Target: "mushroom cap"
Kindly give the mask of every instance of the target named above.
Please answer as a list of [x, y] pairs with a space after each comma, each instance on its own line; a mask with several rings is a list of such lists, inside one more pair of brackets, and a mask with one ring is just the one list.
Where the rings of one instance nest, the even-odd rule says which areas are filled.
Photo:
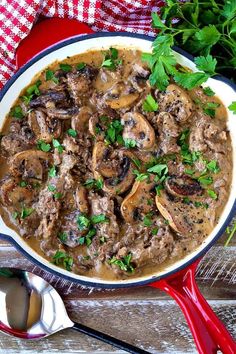
[[124, 149], [114, 150], [107, 146], [102, 142], [100, 141], [95, 144], [93, 151], [92, 162], [92, 167], [95, 180], [96, 179], [102, 178], [104, 182], [103, 186], [103, 190], [110, 194], [121, 194], [130, 188], [134, 180], [134, 176], [132, 172], [134, 165], [131, 160], [135, 157], [131, 152]]
[[151, 190], [154, 188], [155, 184], [152, 180], [149, 184], [147, 181], [135, 181], [131, 190], [129, 194], [126, 196], [121, 205], [121, 213], [126, 222], [131, 223], [133, 223], [137, 221], [137, 213], [138, 215], [140, 211], [141, 213], [146, 214], [151, 211], [153, 207], [147, 203], [147, 202], [150, 197]]
[[144, 117], [142, 114], [135, 112], [129, 112], [124, 114], [121, 120], [122, 125], [124, 126], [123, 133], [123, 139], [130, 139], [135, 140], [137, 147], [141, 149], [148, 150], [154, 146], [155, 142], [155, 134], [154, 130], [150, 124]]
[[181, 197], [196, 195], [201, 195], [203, 191], [202, 187], [198, 181], [190, 177], [185, 175], [181, 176], [172, 175], [167, 179], [165, 183], [167, 191], [174, 196]]
[[51, 159], [51, 155], [48, 153], [42, 151], [34, 150], [25, 150], [14, 155], [11, 160], [10, 162], [10, 166], [9, 170], [12, 176], [23, 176], [26, 178], [30, 178], [42, 180], [44, 171], [41, 160], [49, 162]]
[[71, 128], [79, 132], [84, 131], [86, 131], [88, 128], [89, 123], [92, 112], [91, 108], [86, 106], [82, 106], [84, 107], [81, 107], [79, 113], [71, 118]]
[[113, 109], [118, 109], [125, 108], [130, 106], [139, 98], [139, 94], [137, 93], [130, 93], [132, 94], [122, 95], [120, 97], [112, 99], [108, 99], [106, 100], [106, 104]]
[[22, 203], [27, 204], [31, 203], [34, 197], [34, 192], [31, 188], [23, 187], [19, 186], [19, 180], [16, 178], [8, 178], [1, 183], [0, 190], [0, 197], [3, 204], [3, 205], [8, 206], [12, 206], [16, 207], [22, 205]]

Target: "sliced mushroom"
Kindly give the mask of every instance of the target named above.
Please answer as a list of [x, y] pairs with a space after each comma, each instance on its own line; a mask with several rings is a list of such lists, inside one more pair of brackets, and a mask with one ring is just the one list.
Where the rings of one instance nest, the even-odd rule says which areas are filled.
[[53, 138], [58, 138], [61, 134], [61, 122], [56, 119], [47, 119], [47, 117], [45, 113], [40, 110], [34, 110], [29, 113], [28, 118], [28, 122], [30, 126], [38, 140], [42, 140], [46, 142], [46, 143], [50, 143], [51, 142]]
[[47, 106], [45, 105], [49, 102], [57, 103], [65, 101], [67, 98], [66, 93], [63, 91], [49, 90], [45, 92], [41, 94], [41, 95], [30, 101], [30, 107], [33, 108], [41, 106]]
[[89, 210], [88, 200], [87, 197], [87, 192], [86, 188], [80, 185], [76, 188], [75, 199], [77, 207], [81, 213], [83, 213], [87, 214]]
[[10, 165], [9, 172], [14, 176], [21, 176], [25, 178], [31, 178], [39, 180], [43, 179], [44, 170], [43, 161], [47, 161], [48, 163], [51, 158], [50, 154], [42, 151], [32, 150], [25, 150], [27, 151], [20, 152], [14, 155], [11, 160]]
[[201, 186], [198, 181], [193, 179], [190, 177], [185, 175], [183, 176], [177, 176], [173, 175], [168, 179], [167, 180], [165, 184], [166, 186], [167, 191], [174, 196], [181, 197], [196, 195], [201, 195], [203, 191], [202, 187]]
[[153, 207], [146, 202], [150, 199], [150, 197], [155, 184], [152, 180], [149, 184], [147, 181], [135, 181], [135, 182], [130, 193], [126, 196], [121, 205], [121, 213], [126, 222], [133, 223], [141, 219], [143, 215], [144, 215], [151, 211]]
[[104, 181], [103, 190], [110, 194], [115, 194], [115, 195], [124, 193], [132, 184], [134, 180], [134, 176], [132, 172], [135, 166], [132, 161], [134, 155], [129, 151], [122, 149], [118, 150], [114, 150], [108, 147], [102, 142], [97, 142], [94, 147], [93, 151], [92, 164], [93, 171], [95, 179], [103, 178]]
[[0, 191], [0, 197], [3, 204], [3, 205], [8, 206], [12, 206], [17, 207], [18, 204], [27, 204], [31, 203], [34, 197], [34, 191], [31, 189], [27, 187], [20, 187], [19, 184], [19, 179], [10, 178], [6, 180], [4, 180], [2, 184], [1, 182]]
[[102, 140], [104, 140], [104, 133], [101, 127], [99, 120], [99, 116], [95, 114], [96, 115], [91, 116], [89, 120], [89, 130], [90, 134], [94, 136], [94, 138], [95, 136], [97, 141]]
[[127, 112], [129, 113], [124, 114], [121, 120], [121, 122], [124, 126], [123, 133], [123, 139], [130, 139], [135, 140], [137, 147], [141, 149], [147, 150], [151, 148], [152, 148], [155, 143], [155, 134], [154, 130], [147, 120], [146, 120], [142, 114], [135, 112]]
[[138, 93], [130, 93], [132, 94], [123, 95], [117, 98], [111, 99], [106, 100], [106, 104], [113, 109], [118, 109], [125, 108], [130, 106], [138, 99], [139, 95]]
[[84, 131], [86, 131], [88, 128], [90, 118], [92, 114], [92, 111], [90, 107], [84, 106], [83, 108], [82, 106], [78, 114], [72, 117], [71, 124], [72, 129], [73, 129], [79, 132]]
[[51, 118], [55, 118], [64, 120], [65, 119], [70, 119], [72, 118], [79, 113], [79, 108], [76, 106], [72, 106], [74, 107], [66, 108], [47, 108], [47, 115]]
[[187, 205], [179, 202], [175, 202], [172, 197], [171, 199], [165, 191], [161, 191], [160, 195], [156, 195], [156, 204], [158, 209], [162, 215], [168, 222], [170, 227], [176, 231], [176, 232], [181, 234], [183, 235], [187, 235], [193, 231], [193, 220], [190, 220], [186, 211]]
[[171, 113], [175, 118], [177, 122], [184, 123], [188, 120], [192, 113], [193, 109], [193, 104], [190, 96], [186, 93], [187, 92], [175, 84], [170, 84], [167, 88], [165, 93], [161, 94], [158, 100], [159, 106], [160, 111], [163, 111]]

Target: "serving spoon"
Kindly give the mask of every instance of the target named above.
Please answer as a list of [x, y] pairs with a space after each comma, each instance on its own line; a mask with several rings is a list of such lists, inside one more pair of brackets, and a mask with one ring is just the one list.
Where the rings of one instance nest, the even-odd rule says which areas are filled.
[[143, 350], [103, 333], [88, 327], [82, 324], [72, 322], [68, 316], [63, 302], [59, 294], [50, 284], [40, 277], [30, 272], [14, 268], [0, 268], [0, 330], [7, 334], [15, 336], [23, 339], [34, 340], [43, 338], [67, 328], [71, 328], [107, 343], [130, 353], [137, 353], [144, 354], [149, 352]]

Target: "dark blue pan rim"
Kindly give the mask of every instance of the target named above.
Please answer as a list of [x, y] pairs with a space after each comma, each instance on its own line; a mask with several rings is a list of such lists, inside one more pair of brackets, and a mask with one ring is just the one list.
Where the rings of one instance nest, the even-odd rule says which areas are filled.
[[[124, 284], [112, 282], [111, 284], [106, 284], [98, 282], [80, 280], [63, 274], [58, 271], [53, 270], [48, 266], [39, 261], [39, 260], [31, 255], [10, 236], [0, 233], [0, 238], [9, 242], [14, 245], [17, 249], [31, 261], [46, 271], [54, 275], [72, 282], [80, 284], [89, 287], [103, 288], [108, 289], [121, 288], [125, 288], [133, 286], [143, 286], [170, 276], [175, 274], [181, 270], [185, 269], [205, 254], [218, 239], [225, 230], [227, 226], [236, 213], [236, 197], [233, 204], [224, 223], [221, 227], [219, 231], [211, 241], [204, 248], [188, 261], [173, 270], [166, 273], [160, 276], [154, 276], [145, 280], [132, 280], [132, 283]], [[51, 46], [34, 57], [17, 71], [17, 72], [6, 84], [0, 93], [0, 103], [9, 89], [21, 74], [40, 59], [52, 52], [73, 43], [82, 41], [87, 39], [103, 37], [114, 37], [119, 36], [143, 39], [151, 42], [155, 39], [145, 35], [123, 32], [101, 32], [93, 34], [75, 36]], [[224, 82], [236, 91], [236, 85], [228, 79], [218, 74], [214, 79]], [[172, 47], [175, 51], [193, 61], [193, 56], [178, 47]]]

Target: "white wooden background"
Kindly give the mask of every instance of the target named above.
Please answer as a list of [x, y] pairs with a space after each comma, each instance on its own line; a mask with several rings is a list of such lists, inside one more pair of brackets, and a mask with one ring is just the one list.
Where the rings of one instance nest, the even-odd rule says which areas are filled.
[[[196, 353], [192, 337], [182, 313], [174, 301], [161, 291], [147, 287], [127, 289], [109, 290], [89, 289], [60, 279], [47, 273], [36, 267], [10, 245], [0, 241], [0, 266], [18, 267], [31, 270], [44, 277], [57, 289], [62, 296], [71, 319], [105, 332], [142, 348], [152, 353], [169, 353], [173, 354]], [[200, 264], [197, 273], [197, 280], [201, 290], [212, 307], [236, 340], [236, 236], [228, 247], [223, 246], [226, 236], [224, 234], [217, 244], [209, 251]], [[70, 329], [56, 334], [49, 338], [38, 341], [29, 342], [13, 338], [0, 333], [0, 354], [12, 353], [21, 354], [41, 353], [45, 354], [74, 353], [123, 353], [101, 342], [81, 334]]]

